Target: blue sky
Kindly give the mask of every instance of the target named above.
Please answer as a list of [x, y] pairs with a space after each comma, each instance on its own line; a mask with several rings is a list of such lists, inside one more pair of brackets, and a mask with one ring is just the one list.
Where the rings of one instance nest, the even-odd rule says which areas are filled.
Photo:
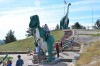
[[[26, 32], [25, 32], [29, 26], [28, 27], [30, 20], [30, 16], [37, 14], [39, 15], [40, 21], [41, 26], [45, 24], [45, 23], [48, 24], [49, 28], [52, 29], [58, 24], [59, 24], [61, 19], [64, 15], [64, 6], [65, 6], [65, 13], [67, 10], [67, 5], [65, 5], [64, 4], [64, 0], [4, 0], [0, 0], [0, 39], [5, 39], [5, 37], [7, 33], [10, 29], [14, 31], [15, 31], [15, 35], [17, 39], [24, 39], [25, 37]], [[65, 0], [65, 1], [72, 4], [71, 5], [69, 8], [69, 16], [68, 16], [70, 21], [69, 24], [70, 26], [77, 22], [79, 22], [81, 25], [86, 26], [90, 26], [96, 22], [96, 20], [100, 18], [100, 0]], [[93, 11], [93, 23], [92, 20], [92, 9]]]

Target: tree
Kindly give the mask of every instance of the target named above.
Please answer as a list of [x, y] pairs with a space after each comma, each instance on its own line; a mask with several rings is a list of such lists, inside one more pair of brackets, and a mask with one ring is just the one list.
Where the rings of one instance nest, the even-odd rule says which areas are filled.
[[6, 35], [5, 38], [5, 43], [8, 43], [16, 41], [16, 37], [14, 35], [14, 31], [10, 30], [9, 31]]
[[34, 29], [28, 28], [26, 32], [27, 34], [25, 36], [29, 37], [34, 35], [35, 31]]
[[57, 23], [56, 28], [55, 30], [59, 30], [60, 28], [60, 27]]
[[94, 28], [96, 29], [100, 29], [100, 19], [98, 19], [95, 24]]
[[85, 29], [87, 28], [81, 25], [77, 22], [75, 24], [71, 26], [73, 30], [74, 29]]

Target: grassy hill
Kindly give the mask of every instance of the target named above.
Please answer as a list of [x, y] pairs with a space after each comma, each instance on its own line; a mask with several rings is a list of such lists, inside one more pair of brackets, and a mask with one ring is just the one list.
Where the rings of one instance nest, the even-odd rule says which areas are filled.
[[[2, 45], [0, 45], [0, 52], [5, 51], [13, 51], [11, 52], [16, 51], [26, 51], [29, 46], [32, 51], [34, 48], [34, 38], [32, 37], [30, 37], [22, 40], [19, 40], [14, 42]], [[61, 30], [54, 30], [56, 31], [51, 31], [51, 34], [54, 36], [55, 40], [56, 41], [60, 39], [62, 36], [63, 38], [64, 32]]]
[[76, 66], [100, 66], [100, 41], [98, 41], [96, 42], [90, 43], [90, 46], [86, 48], [84, 52], [82, 53], [80, 58], [77, 62]]

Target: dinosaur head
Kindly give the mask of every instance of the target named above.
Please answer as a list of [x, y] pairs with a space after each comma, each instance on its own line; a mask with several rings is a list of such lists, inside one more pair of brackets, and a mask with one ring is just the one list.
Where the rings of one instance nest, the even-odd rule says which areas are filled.
[[36, 28], [40, 26], [39, 18], [38, 15], [34, 15], [30, 17], [30, 21], [29, 26], [31, 28]]
[[72, 4], [70, 3], [67, 5], [70, 6]]

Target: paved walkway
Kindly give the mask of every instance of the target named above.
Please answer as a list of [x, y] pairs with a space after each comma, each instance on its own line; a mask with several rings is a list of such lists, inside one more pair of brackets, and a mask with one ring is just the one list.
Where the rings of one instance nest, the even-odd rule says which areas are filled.
[[[28, 66], [29, 62], [28, 62], [31, 58], [32, 60], [32, 56], [27, 56], [27, 54], [20, 54], [22, 59], [24, 60], [24, 65], [22, 66]], [[17, 59], [18, 54], [10, 54], [7, 56], [13, 57], [12, 62], [12, 66], [15, 66]], [[5, 55], [0, 55], [0, 57], [1, 57]], [[2, 66], [1, 64], [0, 66]]]
[[[27, 54], [21, 54], [20, 53], [21, 57], [24, 61], [24, 65], [22, 66], [29, 66], [27, 65], [32, 66], [33, 64], [31, 58], [32, 60], [32, 56], [27, 56]], [[72, 59], [78, 54], [74, 52], [62, 52], [64, 53], [60, 53], [60, 58], [68, 59]], [[36, 66], [38, 65], [39, 66], [71, 66], [72, 63], [70, 62], [60, 62], [58, 63], [53, 65], [41, 64], [33, 65]], [[19, 54], [10, 54], [7, 56], [9, 56], [13, 57], [12, 62], [12, 66], [15, 66], [17, 58], [17, 57]], [[3, 57], [5, 55], [0, 55], [0, 57]], [[1, 64], [0, 66], [2, 66]], [[55, 55], [55, 57], [56, 57], [56, 56]]]

